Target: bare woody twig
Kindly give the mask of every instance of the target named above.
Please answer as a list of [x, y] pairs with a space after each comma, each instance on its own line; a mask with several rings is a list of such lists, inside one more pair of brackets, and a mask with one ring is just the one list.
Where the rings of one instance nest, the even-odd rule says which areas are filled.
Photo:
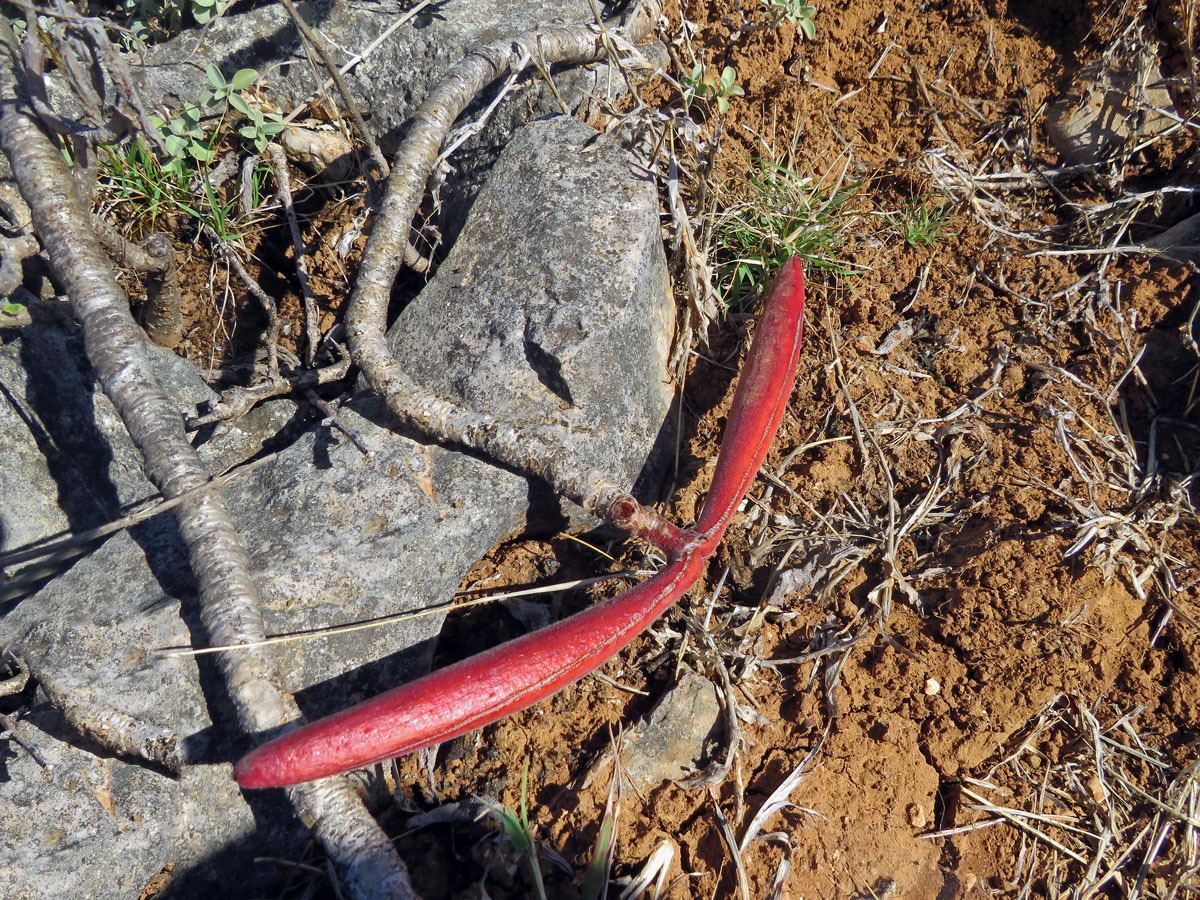
[[[178, 411], [158, 384], [148, 360], [141, 333], [129, 314], [128, 299], [116, 282], [63, 157], [38, 122], [21, 77], [22, 68], [19, 44], [6, 22], [0, 24], [0, 139], [56, 277], [66, 290], [83, 331], [87, 356], [143, 457], [147, 476], [169, 498], [208, 482], [208, 473], [186, 437]], [[212, 642], [244, 643], [265, 637], [257, 591], [246, 552], [222, 498], [208, 490], [181, 504], [175, 514], [199, 588], [200, 618]], [[388, 839], [345, 779], [327, 779], [288, 792], [289, 799], [323, 844], [356, 897], [413, 897], [404, 866]], [[217, 657], [241, 725], [249, 733], [269, 732], [301, 717], [293, 698], [284, 692], [271, 654], [262, 648]]]
[[291, 193], [291, 187], [286, 156], [282, 147], [275, 143], [269, 143], [267, 147], [276, 177], [278, 188], [278, 196], [286, 215], [294, 250], [296, 275], [300, 287], [304, 317], [306, 342], [304, 363], [309, 367], [313, 367], [321, 338], [316, 303], [309, 282], [304, 244], [297, 220]]
[[347, 375], [351, 362], [347, 358], [324, 368], [303, 370], [287, 376], [277, 375], [249, 387], [236, 386], [225, 391], [219, 400], [213, 403], [206, 415], [190, 418], [186, 421], [186, 428], [190, 431], [215, 422], [235, 422], [247, 413], [256, 405], [268, 399], [286, 394], [296, 390], [309, 390], [315, 387], [340, 380]]
[[36, 747], [23, 737], [17, 729], [17, 722], [8, 715], [0, 714], [0, 740], [8, 739], [13, 741], [24, 750], [42, 769], [47, 768], [47, 764]]
[[32, 673], [51, 702], [76, 732], [107, 750], [124, 756], [140, 758], [157, 764], [175, 773], [181, 771], [186, 762], [182, 736], [170, 729], [144, 721], [112, 707], [87, 693], [82, 696], [58, 683], [53, 673], [37, 667]]
[[364, 456], [371, 457], [373, 453], [360, 434], [343, 420], [334, 406], [322, 398], [312, 389], [304, 389], [305, 398], [325, 415], [330, 425], [344, 434]]
[[[268, 327], [263, 339], [267, 355], [269, 377], [273, 380], [279, 379], [278, 343], [281, 328], [276, 301], [261, 286], [248, 271], [236, 250], [206, 225], [205, 230], [216, 247], [220, 250], [251, 293], [260, 303], [268, 320]], [[250, 410], [248, 405], [244, 412]]]
[[[580, 468], [538, 437], [484, 413], [467, 410], [415, 386], [391, 356], [385, 338], [387, 306], [392, 285], [408, 242], [408, 234], [430, 173], [454, 121], [480, 90], [537, 56], [544, 64], [582, 64], [602, 59], [606, 52], [599, 27], [582, 26], [548, 26], [475, 48], [457, 64], [415, 113], [406, 141], [397, 156], [375, 227], [369, 240], [345, 321], [353, 358], [372, 387], [400, 419], [414, 428], [483, 452], [503, 462], [546, 479], [557, 492], [609, 522], [655, 541], [677, 539], [678, 530], [654, 511], [643, 508], [605, 474], [593, 468]], [[647, 35], [661, 12], [661, 0], [634, 3], [626, 19], [608, 22], [610, 30], [619, 26], [622, 38], [635, 43]]]
[[323, 40], [311, 30], [291, 0], [280, 0], [301, 35], [315, 50], [336, 86], [362, 140], [367, 146], [380, 178], [386, 178], [390, 170], [386, 160], [366, 125], [351, 94], [341, 74], [329, 53]]

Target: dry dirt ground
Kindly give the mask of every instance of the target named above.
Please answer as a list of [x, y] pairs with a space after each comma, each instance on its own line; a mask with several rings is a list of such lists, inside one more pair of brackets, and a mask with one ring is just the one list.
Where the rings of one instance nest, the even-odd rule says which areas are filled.
[[[716, 216], [752, 195], [770, 157], [790, 170], [797, 196], [842, 195], [828, 253], [845, 271], [812, 268], [806, 345], [790, 410], [751, 501], [704, 585], [680, 606], [707, 623], [713, 646], [690, 636], [675, 612], [607, 668], [537, 707], [444, 748], [431, 772], [411, 757], [386, 774], [397, 798], [383, 810], [425, 898], [530, 896], [530, 878], [490, 825], [446, 824], [408, 830], [409, 814], [486, 793], [515, 807], [527, 763], [529, 813], [540, 840], [582, 872], [606, 813], [612, 770], [599, 762], [615, 734], [647, 713], [685, 664], [728, 686], [740, 714], [740, 742], [728, 777], [706, 789], [664, 785], [620, 792], [614, 874], [627, 877], [664, 843], [673, 851], [670, 898], [939, 898], [1196, 895], [1200, 674], [1197, 669], [1197, 361], [1188, 324], [1199, 299], [1195, 268], [1128, 253], [1076, 252], [1144, 240], [1191, 210], [1161, 188], [1198, 185], [1194, 125], [1184, 126], [1111, 164], [1070, 171], [1045, 137], [1048, 104], [1134, 20], [1169, 78], [1179, 112], [1186, 117], [1196, 3], [1105, 4], [1096, 0], [891, 0], [818, 4], [815, 40], [803, 40], [792, 23], [737, 33], [754, 1], [685, 2], [694, 31], [676, 50], [735, 70], [742, 90], [725, 115], [699, 114], [705, 135], [721, 144], [698, 211]], [[752, 303], [713, 326], [710, 346], [691, 357], [681, 395], [679, 468], [664, 490], [664, 507], [676, 521], [690, 521], [703, 499], [752, 318]], [[463, 590], [550, 583], [619, 566], [560, 535], [498, 547], [469, 577]], [[508, 612], [492, 608], [452, 618], [441, 653], [448, 661], [522, 629]], [[739, 843], [764, 801], [803, 763], [803, 776], [736, 866], [725, 827]], [[576, 896], [579, 884], [546, 865], [550, 896]], [[633, 566], [645, 563], [639, 547], [606, 547]], [[927, 210], [932, 240], [906, 229]], [[295, 893], [329, 890], [298, 874]], [[728, 736], [718, 729], [712, 758], [723, 759]], [[560, 602], [575, 609], [595, 598], [574, 593]], [[662, 85], [646, 87], [648, 101], [673, 95]]]

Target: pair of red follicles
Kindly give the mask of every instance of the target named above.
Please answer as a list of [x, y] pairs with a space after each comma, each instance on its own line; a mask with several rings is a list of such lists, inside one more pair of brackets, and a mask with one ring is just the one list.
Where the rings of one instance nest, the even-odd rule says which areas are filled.
[[804, 281], [801, 263], [794, 257], [782, 267], [768, 300], [737, 387], [709, 493], [695, 528], [681, 529], [663, 541], [669, 564], [644, 583], [578, 614], [440, 670], [340, 712], [282, 734], [247, 754], [235, 765], [234, 776], [243, 788], [281, 787], [332, 775], [396, 757], [460, 736], [534, 704], [588, 674], [614, 656], [697, 582], [761, 465], [780, 425], [793, 384], [802, 340]]

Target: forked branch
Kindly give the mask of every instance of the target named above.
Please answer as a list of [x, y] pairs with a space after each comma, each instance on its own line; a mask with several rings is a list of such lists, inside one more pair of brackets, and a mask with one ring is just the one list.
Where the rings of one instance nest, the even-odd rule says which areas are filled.
[[[7, 23], [0, 23], [0, 140], [59, 283], [65, 288], [83, 332], [87, 356], [144, 460], [146, 474], [167, 499], [180, 496], [208, 483], [208, 473], [184, 432], [182, 417], [158, 384], [145, 349], [143, 334], [130, 315], [128, 298], [118, 284], [102, 248], [91, 229], [91, 215], [62, 156], [35, 115], [27, 85], [23, 83], [20, 49]], [[174, 510], [199, 589], [200, 615], [211, 642], [222, 644], [251, 643], [264, 637], [258, 594], [244, 546], [218, 491], [194, 492]], [[402, 860], [345, 779], [330, 779], [293, 789], [288, 795], [300, 816], [311, 825], [356, 897], [413, 897]], [[275, 728], [300, 716], [295, 700], [284, 692], [271, 655], [262, 648], [221, 655], [220, 665], [241, 726], [252, 734]]]

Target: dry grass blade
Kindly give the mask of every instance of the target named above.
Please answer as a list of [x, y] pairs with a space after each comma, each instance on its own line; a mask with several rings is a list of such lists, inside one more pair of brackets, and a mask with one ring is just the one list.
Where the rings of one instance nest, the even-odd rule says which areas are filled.
[[808, 772], [809, 768], [819, 755], [824, 746], [832, 725], [829, 725], [807, 754], [796, 767], [771, 794], [752, 818], [746, 829], [739, 847], [739, 853], [744, 853], [751, 842], [759, 837], [765, 824], [775, 813], [788, 808], [798, 808], [789, 798]]
[[638, 873], [621, 892], [618, 900], [633, 900], [643, 894], [653, 883], [654, 889], [651, 900], [659, 900], [666, 895], [664, 888], [675, 854], [674, 846], [668, 840], [663, 840], [648, 858]]
[[1148, 745], [1134, 727], [1137, 711], [1128, 714], [1077, 698], [1058, 696], [1045, 707], [1018, 747], [990, 770], [985, 781], [972, 782], [983, 790], [996, 790], [1001, 783], [1017, 805], [1001, 806], [964, 784], [962, 792], [986, 818], [933, 836], [943, 836], [1004, 821], [1028, 837], [1019, 856], [1015, 881], [1024, 896], [1031, 884], [1062, 885], [1056, 895], [1076, 900], [1104, 895], [1114, 890], [1131, 900], [1166, 900], [1195, 894], [1200, 867], [1200, 757], [1182, 766], [1164, 750]]
[[720, 802], [715, 789], [710, 785], [708, 789], [714, 815], [716, 819], [718, 830], [728, 848], [735, 870], [739, 893], [743, 900], [751, 900], [749, 877], [747, 873], [731, 826], [720, 806]]
[[614, 579], [646, 574], [638, 572], [617, 572], [608, 575], [504, 592], [466, 600], [456, 599], [450, 603], [354, 623], [269, 636], [263, 640], [254, 643], [194, 648], [159, 648], [158, 652], [166, 658], [206, 655], [219, 652], [245, 650], [255, 647], [289, 643], [297, 641], [328, 637], [381, 627], [431, 615], [443, 613], [450, 609], [458, 610], [473, 606], [485, 605], [505, 600], [547, 593], [557, 593]]
[[585, 875], [584, 883], [581, 893], [583, 900], [606, 900], [608, 893], [617, 840], [617, 833], [621, 802], [621, 787], [624, 778], [621, 767], [621, 740], [618, 734], [610, 738], [614, 763], [609, 790], [602, 818]]

